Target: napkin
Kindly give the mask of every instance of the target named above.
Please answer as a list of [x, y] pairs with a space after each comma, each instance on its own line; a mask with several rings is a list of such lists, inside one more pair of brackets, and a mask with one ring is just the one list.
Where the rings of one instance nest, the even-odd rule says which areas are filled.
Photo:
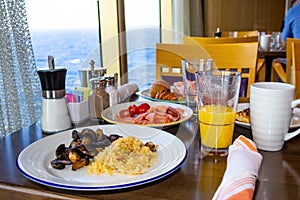
[[251, 140], [243, 136], [239, 136], [229, 148], [229, 152], [227, 160], [227, 166], [222, 181], [214, 195], [213, 200], [236, 199], [241, 199], [245, 200], [252, 199], [255, 187], [255, 185], [262, 159], [262, 155], [258, 153], [255, 143]]
[[133, 83], [127, 83], [118, 87], [118, 102], [123, 102], [133, 95], [135, 93], [138, 91], [138, 85]]

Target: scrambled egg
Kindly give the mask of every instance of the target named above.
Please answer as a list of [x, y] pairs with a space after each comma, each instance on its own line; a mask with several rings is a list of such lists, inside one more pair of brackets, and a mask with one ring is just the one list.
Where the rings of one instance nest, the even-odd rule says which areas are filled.
[[88, 173], [97, 175], [103, 173], [112, 175], [113, 173], [117, 173], [133, 175], [142, 174], [149, 168], [157, 161], [157, 152], [152, 150], [147, 146], [143, 144], [140, 140], [136, 139], [133, 137], [127, 137], [125, 138], [120, 138], [112, 143], [109, 147], [107, 147], [95, 157], [93, 162], [88, 166]]

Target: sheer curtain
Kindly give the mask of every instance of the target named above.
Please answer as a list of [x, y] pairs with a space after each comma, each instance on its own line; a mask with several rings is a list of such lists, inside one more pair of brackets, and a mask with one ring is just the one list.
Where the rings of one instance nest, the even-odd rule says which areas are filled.
[[173, 26], [174, 30], [177, 34], [175, 38], [175, 42], [182, 42], [182, 34], [184, 35], [195, 36], [204, 36], [204, 12], [203, 8], [204, 4], [203, 0], [173, 0], [173, 18], [174, 16]]
[[25, 4], [25, 0], [0, 0], [0, 70], [0, 138], [19, 129], [35, 122], [39, 119], [40, 103], [40, 84], [37, 76], [30, 34], [27, 20]]

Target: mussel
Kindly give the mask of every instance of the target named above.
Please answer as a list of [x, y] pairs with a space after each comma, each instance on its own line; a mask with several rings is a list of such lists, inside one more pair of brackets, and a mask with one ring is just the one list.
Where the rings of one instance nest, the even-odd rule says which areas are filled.
[[85, 128], [80, 132], [73, 130], [72, 133], [72, 140], [67, 148], [64, 144], [60, 144], [57, 148], [55, 152], [56, 158], [51, 161], [51, 166], [56, 169], [64, 169], [66, 165], [72, 165], [72, 170], [76, 170], [88, 165], [90, 163], [90, 159], [93, 159], [96, 154], [101, 151], [106, 147], [110, 145], [115, 140], [121, 137], [121, 136], [115, 134], [108, 136], [104, 134], [102, 129], [98, 129], [95, 131], [89, 128]]

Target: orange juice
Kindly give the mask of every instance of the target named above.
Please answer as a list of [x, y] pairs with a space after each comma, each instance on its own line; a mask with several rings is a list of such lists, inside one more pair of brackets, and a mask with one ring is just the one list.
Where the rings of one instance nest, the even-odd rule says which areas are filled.
[[232, 142], [233, 133], [234, 129], [234, 125], [236, 112], [231, 107], [223, 106], [211, 105], [207, 105], [200, 108], [199, 111], [200, 132], [201, 136], [201, 144], [206, 147], [210, 148], [223, 149], [228, 147]]

